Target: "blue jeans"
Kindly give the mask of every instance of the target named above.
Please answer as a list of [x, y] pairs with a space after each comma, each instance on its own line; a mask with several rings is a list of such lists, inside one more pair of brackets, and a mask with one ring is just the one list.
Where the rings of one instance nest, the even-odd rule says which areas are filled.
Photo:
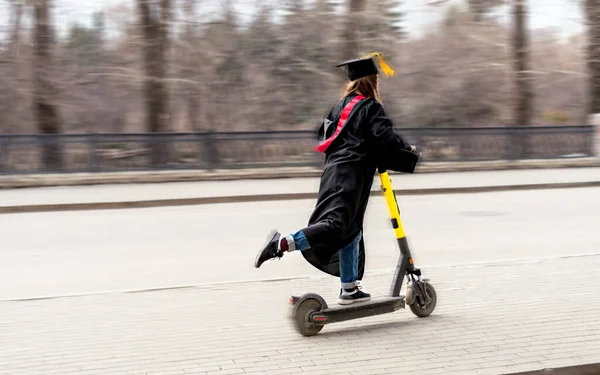
[[[355, 286], [358, 276], [358, 267], [359, 245], [362, 235], [361, 231], [355, 238], [355, 239], [341, 249], [339, 253], [340, 279], [343, 288], [349, 289]], [[295, 250], [302, 251], [310, 249], [310, 245], [303, 232], [299, 231], [290, 235], [294, 241]]]

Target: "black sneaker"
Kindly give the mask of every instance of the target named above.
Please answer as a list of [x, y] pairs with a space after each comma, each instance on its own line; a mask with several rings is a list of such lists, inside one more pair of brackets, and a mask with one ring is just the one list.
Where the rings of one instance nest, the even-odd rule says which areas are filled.
[[255, 259], [255, 267], [259, 268], [265, 261], [276, 258], [280, 258], [283, 256], [283, 252], [279, 251], [279, 241], [281, 234], [276, 230], [272, 230], [269, 234], [264, 245], [261, 250], [257, 255]]
[[344, 305], [348, 305], [356, 302], [360, 302], [369, 301], [371, 298], [370, 294], [363, 292], [359, 286], [357, 286], [351, 289], [344, 289], [340, 290], [339, 304]]

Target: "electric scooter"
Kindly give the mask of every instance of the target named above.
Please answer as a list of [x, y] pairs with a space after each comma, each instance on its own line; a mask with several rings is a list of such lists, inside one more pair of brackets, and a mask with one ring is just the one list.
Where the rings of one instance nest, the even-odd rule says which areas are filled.
[[[382, 314], [391, 313], [404, 308], [408, 305], [413, 314], [419, 317], [427, 317], [433, 312], [437, 304], [437, 295], [433, 286], [429, 283], [429, 279], [422, 279], [421, 270], [415, 267], [403, 227], [395, 194], [394, 194], [388, 172], [384, 170], [379, 169], [381, 188], [387, 204], [400, 251], [399, 257], [388, 296], [377, 297], [365, 302], [358, 302], [348, 305], [329, 307], [324, 299], [320, 295], [313, 293], [308, 293], [301, 296], [291, 296], [289, 301], [292, 306], [291, 317], [292, 324], [298, 333], [304, 336], [312, 336], [318, 334], [323, 328], [327, 324], [368, 317]], [[406, 295], [400, 294], [405, 275], [407, 279]]]

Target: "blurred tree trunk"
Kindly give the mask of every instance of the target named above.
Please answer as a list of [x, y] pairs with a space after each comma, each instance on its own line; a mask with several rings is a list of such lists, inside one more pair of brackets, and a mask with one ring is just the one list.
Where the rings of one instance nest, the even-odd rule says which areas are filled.
[[471, 14], [472, 21], [476, 23], [482, 22], [487, 11], [492, 8], [498, 5], [499, 1], [489, 0], [468, 0], [469, 13]]
[[[514, 0], [513, 7], [513, 53], [514, 63], [515, 85], [516, 90], [513, 119], [514, 125], [519, 126], [524, 126], [531, 125], [533, 114], [533, 96], [532, 77], [530, 65], [529, 37], [526, 23], [526, 19], [528, 15], [526, 0]], [[528, 137], [519, 137], [521, 140], [521, 156], [527, 156], [531, 151]]]
[[585, 11], [587, 24], [588, 28], [587, 57], [588, 74], [589, 78], [588, 85], [589, 95], [588, 114], [593, 114], [600, 113], [600, 0], [585, 0]]
[[[58, 106], [55, 102], [56, 92], [52, 79], [52, 73], [53, 63], [52, 52], [54, 41], [50, 17], [51, 0], [38, 0], [34, 2], [34, 10], [35, 20], [33, 45], [34, 51], [34, 57], [32, 62], [34, 82], [34, 111], [38, 128], [41, 134], [56, 134], [61, 132], [61, 126]], [[60, 144], [56, 143], [48, 143], [43, 146], [42, 155], [42, 165], [45, 169], [52, 170], [57, 170], [62, 168], [63, 164], [63, 158]]]
[[[144, 91], [146, 110], [147, 132], [166, 132], [168, 128], [170, 117], [168, 92], [165, 81], [167, 74], [167, 56], [169, 37], [169, 29], [172, 17], [171, 0], [161, 0], [158, 5], [152, 0], [137, 0], [141, 27], [144, 40], [144, 54], [145, 74]], [[157, 165], [166, 163], [169, 157], [167, 144], [159, 142], [152, 145], [152, 164]]]
[[[7, 61], [9, 66], [11, 76], [16, 80], [19, 75], [20, 66], [19, 61], [19, 47], [22, 24], [23, 8], [23, 4], [19, 1], [11, 1], [11, 32], [6, 53], [3, 57], [3, 60]], [[4, 114], [0, 119], [0, 133], [6, 133], [11, 134], [16, 130], [19, 121], [18, 112], [14, 109], [18, 107], [19, 94], [15, 88], [6, 93], [5, 103], [2, 107]], [[6, 161], [8, 158], [8, 148], [0, 143], [0, 171], [6, 170]]]
[[[196, 11], [196, 0], [186, 0], [184, 7], [184, 12], [188, 15], [184, 29], [184, 37], [185, 45], [183, 48], [183, 56], [184, 72], [183, 77], [192, 81], [196, 82], [197, 78], [197, 71], [198, 55], [195, 50], [196, 46], [196, 35], [194, 26]], [[188, 127], [191, 131], [196, 132], [200, 130], [198, 118], [199, 114], [199, 106], [200, 104], [197, 83], [187, 83], [185, 93], [187, 100]]]
[[360, 42], [358, 32], [360, 30], [363, 23], [363, 13], [366, 7], [366, 0], [348, 0], [348, 8], [345, 29], [344, 38], [343, 59], [346, 60], [357, 58], [360, 50]]
[[481, 0], [468, 0], [469, 14], [470, 12], [473, 21], [476, 22], [481, 22], [483, 14], [482, 13], [481, 4]]
[[[9, 66], [10, 74], [14, 80], [19, 76], [20, 63], [19, 62], [19, 48], [23, 14], [23, 3], [19, 1], [11, 1], [11, 25], [10, 38], [5, 56]], [[19, 95], [16, 89], [7, 93], [6, 106], [7, 111], [0, 119], [0, 133], [12, 133], [14, 129], [18, 126], [17, 122], [19, 121], [14, 110], [18, 105]]]

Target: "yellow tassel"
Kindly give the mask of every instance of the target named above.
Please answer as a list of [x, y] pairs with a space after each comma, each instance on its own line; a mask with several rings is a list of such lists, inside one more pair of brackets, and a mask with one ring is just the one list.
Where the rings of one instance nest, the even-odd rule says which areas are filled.
[[379, 53], [377, 53], [376, 56], [378, 57], [380, 66], [382, 70], [386, 76], [393, 76], [395, 73], [394, 69], [388, 64], [384, 61], [383, 56]]
[[378, 52], [376, 52], [363, 57], [363, 58], [370, 57], [377, 57], [381, 69], [386, 76], [393, 76], [395, 73], [394, 69], [387, 63], [385, 61], [383, 58], [382, 54]]

